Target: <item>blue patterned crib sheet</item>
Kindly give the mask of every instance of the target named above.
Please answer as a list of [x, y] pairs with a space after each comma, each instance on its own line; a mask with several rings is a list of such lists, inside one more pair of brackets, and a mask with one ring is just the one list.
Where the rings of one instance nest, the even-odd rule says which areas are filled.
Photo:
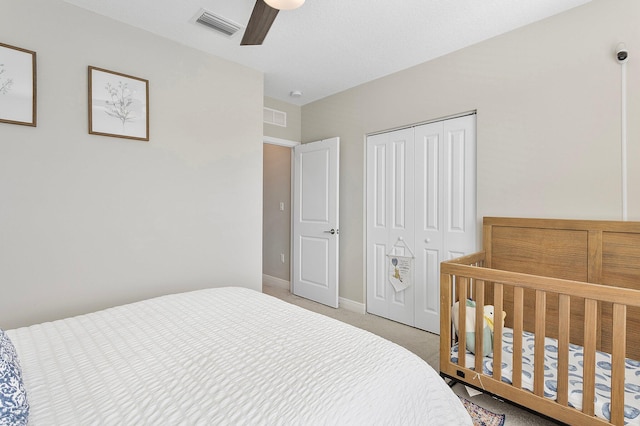
[[[611, 377], [611, 354], [596, 351], [595, 400], [594, 406], [596, 417], [604, 418], [610, 421]], [[625, 424], [632, 425], [640, 425], [640, 361], [626, 359], [625, 384]], [[579, 410], [582, 408], [583, 369], [583, 347], [576, 345], [570, 344], [569, 351], [569, 405]], [[555, 401], [557, 397], [557, 375], [558, 355], [557, 340], [545, 336], [545, 353], [544, 396]], [[522, 388], [533, 392], [534, 362], [534, 334], [529, 332], [523, 332], [522, 381]], [[513, 372], [513, 330], [506, 327], [503, 330], [502, 381], [510, 384]], [[493, 375], [493, 359], [486, 356], [483, 360], [483, 370], [485, 375]], [[466, 366], [471, 369], [474, 365], [474, 355], [467, 351], [466, 356]], [[453, 363], [458, 363], [458, 348], [456, 344], [451, 350], [451, 359]]]

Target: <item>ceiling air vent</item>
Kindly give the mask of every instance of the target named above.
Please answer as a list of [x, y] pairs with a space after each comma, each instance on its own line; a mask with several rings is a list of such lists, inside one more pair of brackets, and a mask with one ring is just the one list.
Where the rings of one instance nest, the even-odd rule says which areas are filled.
[[287, 116], [286, 112], [276, 110], [270, 108], [264, 107], [263, 111], [264, 123], [272, 124], [283, 127], [287, 127]]
[[228, 37], [232, 36], [242, 28], [240, 25], [223, 17], [214, 14], [206, 10], [202, 9], [198, 14], [194, 22], [196, 22], [220, 33]]

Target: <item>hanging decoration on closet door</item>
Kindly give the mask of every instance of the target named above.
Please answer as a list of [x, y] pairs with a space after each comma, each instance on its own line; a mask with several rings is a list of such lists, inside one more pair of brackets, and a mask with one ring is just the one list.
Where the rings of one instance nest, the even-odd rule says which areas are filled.
[[387, 254], [389, 268], [388, 273], [388, 278], [390, 283], [396, 292], [402, 292], [413, 284], [413, 261], [415, 257], [413, 253], [404, 240], [400, 237], [394, 246], [392, 246], [391, 252], [393, 252], [395, 247], [397, 247], [399, 243], [402, 243], [411, 256], [401, 256], [391, 253]]

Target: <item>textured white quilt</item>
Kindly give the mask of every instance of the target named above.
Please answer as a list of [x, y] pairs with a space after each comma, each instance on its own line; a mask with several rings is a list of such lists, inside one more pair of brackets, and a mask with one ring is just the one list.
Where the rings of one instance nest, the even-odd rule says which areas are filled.
[[29, 425], [105, 424], [112, 425], [170, 424], [199, 425], [350, 425], [471, 425], [471, 420], [458, 398], [428, 364], [407, 350], [368, 332], [248, 289], [227, 287], [166, 296], [63, 320], [7, 331], [19, 354], [31, 409]]

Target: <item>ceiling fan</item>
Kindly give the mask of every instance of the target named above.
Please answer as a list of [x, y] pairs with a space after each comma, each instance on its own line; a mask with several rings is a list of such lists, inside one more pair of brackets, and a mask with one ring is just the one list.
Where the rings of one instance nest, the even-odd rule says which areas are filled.
[[247, 45], [261, 45], [263, 42], [277, 15], [280, 10], [291, 10], [299, 7], [303, 4], [305, 0], [256, 0], [253, 10], [246, 29], [240, 44], [244, 46]]

